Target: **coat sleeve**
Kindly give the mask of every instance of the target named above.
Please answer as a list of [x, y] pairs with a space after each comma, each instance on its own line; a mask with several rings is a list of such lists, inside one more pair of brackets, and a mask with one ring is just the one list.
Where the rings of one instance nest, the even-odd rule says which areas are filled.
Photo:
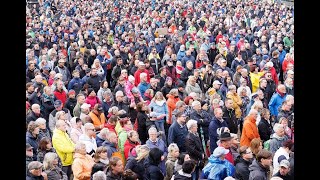
[[274, 94], [271, 98], [268, 105], [269, 107], [269, 108], [271, 115], [275, 115], [276, 114], [276, 110], [274, 106], [275, 106], [276, 100], [276, 94]]
[[258, 130], [261, 140], [265, 140], [269, 138], [267, 134], [269, 133], [267, 133], [268, 129], [267, 131], [268, 128], [265, 124], [261, 123], [259, 123], [258, 126]]
[[[74, 144], [71, 140], [70, 138], [70, 140], [72, 144], [73, 145], [70, 145], [66, 143], [64, 143], [68, 140], [63, 140], [61, 136], [60, 138], [59, 136], [57, 137], [53, 137], [52, 141], [52, 145], [53, 144], [55, 149], [64, 153], [70, 153], [74, 152]], [[65, 137], [68, 138], [70, 137]]]
[[78, 179], [90, 179], [91, 175], [91, 171], [84, 171], [82, 162], [78, 161], [77, 162], [77, 158], [73, 163], [72, 166], [72, 170], [75, 178]]
[[173, 128], [169, 128], [168, 133], [168, 144], [170, 144], [174, 142], [174, 129]]

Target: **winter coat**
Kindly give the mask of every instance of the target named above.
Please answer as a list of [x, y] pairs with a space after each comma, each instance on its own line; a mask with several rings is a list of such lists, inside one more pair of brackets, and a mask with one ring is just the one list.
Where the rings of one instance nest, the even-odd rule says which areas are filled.
[[[198, 128], [198, 134], [200, 135], [200, 139], [202, 135], [205, 137], [203, 137], [206, 143], [209, 139], [209, 126], [211, 119], [210, 115], [205, 111], [204, 110], [200, 110], [200, 112], [193, 110], [190, 115], [190, 119], [196, 120], [199, 127]], [[203, 132], [201, 134], [201, 127]]]
[[215, 157], [212, 155], [211, 155], [208, 160], [208, 164], [202, 169], [202, 173], [201, 174], [200, 179], [217, 180], [222, 180], [228, 176], [234, 176], [235, 171], [235, 167], [227, 160], [222, 160], [219, 158]]
[[146, 123], [149, 119], [147, 115], [144, 111], [140, 111], [139, 113], [138, 111], [137, 117], [138, 127], [137, 131], [139, 135], [139, 138], [141, 142], [141, 144], [145, 144], [146, 140], [147, 142], [148, 136], [148, 130], [146, 124]]
[[175, 109], [176, 108], [176, 104], [179, 100], [180, 101], [179, 97], [174, 97], [173, 95], [169, 94], [168, 93], [167, 98], [168, 98], [166, 104], [167, 102], [168, 111], [168, 115], [167, 122], [168, 124], [172, 124], [172, 113]]
[[43, 162], [45, 155], [46, 154], [50, 152], [55, 153], [56, 153], [56, 150], [54, 148], [50, 148], [52, 149], [41, 151], [43, 150], [38, 149], [37, 157], [36, 160], [42, 163], [43, 163]]
[[181, 79], [186, 85], [187, 79], [188, 81], [189, 76], [193, 75], [193, 69], [189, 70], [191, 69], [185, 68], [182, 72], [180, 77], [180, 81]]
[[255, 138], [260, 138], [260, 136], [258, 132], [258, 129], [256, 123], [256, 119], [248, 115], [243, 124], [243, 126], [242, 133], [240, 141], [240, 146], [244, 146], [245, 145], [249, 147], [250, 147], [251, 140]]
[[85, 100], [85, 103], [92, 105], [90, 106], [90, 110], [92, 110], [94, 108], [95, 104], [101, 104], [101, 102], [97, 96], [87, 96]]
[[66, 108], [70, 111], [71, 116], [74, 117], [73, 112], [74, 107], [76, 106], [77, 100], [76, 98], [68, 98], [65, 103], [64, 106]]
[[158, 166], [158, 165], [155, 164], [149, 160], [149, 162], [147, 163], [145, 163], [146, 175], [147, 179], [150, 180], [162, 180], [164, 179], [164, 175], [163, 174]]
[[124, 145], [124, 151], [125, 159], [128, 159], [130, 153], [132, 149], [136, 147], [138, 145], [139, 145], [141, 144], [137, 142], [133, 142], [128, 139], [127, 139]]
[[179, 148], [180, 152], [186, 152], [186, 150], [185, 137], [187, 136], [188, 132], [186, 125], [181, 126], [181, 125], [176, 122], [178, 121], [176, 121], [169, 127], [168, 134], [168, 144], [175, 143], [176, 143]]
[[96, 93], [97, 93], [100, 88], [100, 85], [102, 81], [102, 78], [101, 77], [97, 75], [93, 76], [92, 75], [87, 79], [86, 83], [90, 85], [91, 89], [92, 87]]
[[225, 107], [221, 110], [223, 110], [223, 117], [221, 117], [225, 120], [228, 125], [228, 127], [230, 131], [230, 133], [234, 133], [237, 134], [238, 130], [238, 124], [239, 124], [237, 119], [236, 117], [235, 110], [233, 109], [229, 109]]
[[190, 132], [189, 132], [185, 139], [185, 142], [186, 152], [191, 156], [189, 157], [197, 162], [202, 161], [203, 159], [204, 152], [202, 142], [199, 136], [194, 134]]
[[75, 90], [76, 94], [77, 95], [80, 91], [82, 89], [83, 85], [85, 82], [83, 82], [83, 80], [79, 78], [74, 78], [69, 82], [68, 87], [68, 91], [72, 89]]
[[62, 169], [58, 167], [56, 167], [50, 170], [46, 170], [45, 172], [47, 173], [48, 180], [68, 180], [68, 177], [66, 173], [62, 171]]
[[192, 85], [189, 83], [188, 82], [185, 88], [186, 91], [189, 95], [191, 92], [195, 92], [199, 98], [200, 96], [201, 98], [202, 91], [199, 85], [197, 84], [199, 83], [195, 83], [195, 85]]
[[94, 162], [93, 158], [89, 155], [88, 154], [84, 155], [79, 153], [75, 153], [74, 157], [74, 161], [72, 165], [72, 169], [74, 176], [74, 180], [90, 180], [91, 178], [91, 174], [92, 168], [94, 164]]
[[175, 158], [169, 155], [167, 158], [167, 161], [165, 162], [166, 172], [166, 177], [165, 175], [164, 180], [170, 180], [174, 173], [175, 161], [178, 159], [176, 158]]
[[58, 155], [61, 160], [63, 166], [68, 166], [72, 164], [73, 160], [73, 154], [75, 146], [71, 139], [67, 133], [62, 131], [58, 129], [54, 129], [52, 139], [52, 144], [56, 151]]
[[37, 156], [37, 152], [39, 145], [40, 139], [41, 141], [42, 136], [38, 135], [35, 137], [28, 131], [26, 134], [26, 143], [29, 143], [33, 148], [33, 160], [36, 160]]
[[183, 172], [183, 170], [179, 170], [181, 171], [176, 172], [174, 176], [174, 180], [192, 180], [192, 174], [188, 174]]
[[241, 108], [242, 102], [241, 97], [236, 93], [234, 93], [228, 92], [226, 96], [228, 98], [232, 99], [233, 101], [233, 107], [235, 111], [236, 117], [237, 119], [241, 118], [241, 111], [240, 106]]
[[271, 133], [272, 135], [273, 128], [271, 122], [269, 122], [262, 117], [258, 125], [259, 134], [262, 141], [264, 142], [270, 139]]
[[273, 94], [269, 102], [268, 107], [269, 105], [270, 114], [276, 116], [278, 116], [278, 110], [284, 100], [285, 100], [286, 96], [287, 95], [282, 96], [277, 92]]
[[103, 146], [107, 148], [107, 157], [110, 158], [111, 158], [113, 153], [118, 151], [116, 145], [116, 144], [109, 142], [111, 141], [106, 140], [102, 143], [102, 147]]
[[235, 177], [235, 178], [239, 180], [248, 180], [249, 178], [250, 171], [249, 170], [249, 166], [251, 165], [252, 161], [248, 161], [243, 159], [243, 158], [239, 156], [238, 160], [237, 158], [236, 161], [235, 170], [236, 168]]
[[268, 174], [267, 176], [268, 169], [262, 166], [261, 163], [259, 163], [255, 158], [252, 163], [249, 167], [250, 174], [249, 175], [249, 180], [267, 180], [267, 178]]
[[53, 93], [55, 97], [57, 100], [61, 100], [62, 104], [64, 105], [67, 99], [67, 95], [65, 91], [63, 90], [59, 91], [61, 90], [55, 89], [55, 91]]
[[141, 98], [145, 98], [144, 92], [145, 94], [146, 90], [150, 88], [150, 83], [144, 82], [140, 82], [138, 86], [136, 87], [139, 89], [140, 95], [143, 97]]
[[276, 133], [273, 133], [271, 136], [269, 144], [269, 151], [270, 151], [274, 154], [281, 146], [282, 148], [282, 143], [286, 141], [287, 139], [288, 141], [288, 137], [285, 135], [282, 137], [277, 136]]
[[101, 125], [104, 125], [107, 121], [105, 116], [104, 113], [101, 113], [99, 117], [97, 116], [99, 115], [97, 115], [91, 111], [89, 114], [90, 117], [92, 121], [95, 128], [97, 128]]
[[129, 157], [125, 166], [125, 170], [130, 169], [138, 175], [138, 179], [141, 180], [147, 179], [145, 178], [146, 174], [144, 164], [145, 158], [144, 158], [139, 161], [136, 160], [136, 157]]
[[32, 174], [28, 171], [26, 175], [26, 180], [44, 180], [44, 179], [42, 175], [38, 176], [36, 176]]
[[211, 121], [209, 125], [209, 131], [210, 147], [210, 151], [213, 152], [213, 150], [217, 147], [218, 147], [217, 143], [219, 135], [217, 133], [217, 129], [223, 127], [228, 127], [228, 125], [226, 121], [224, 119], [223, 122], [220, 122], [215, 116]]

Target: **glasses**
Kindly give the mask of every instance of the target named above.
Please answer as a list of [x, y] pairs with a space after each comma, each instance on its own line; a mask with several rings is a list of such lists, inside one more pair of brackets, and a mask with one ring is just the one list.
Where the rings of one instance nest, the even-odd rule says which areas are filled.
[[87, 130], [91, 130], [95, 132], [97, 130], [93, 129], [89, 129]]

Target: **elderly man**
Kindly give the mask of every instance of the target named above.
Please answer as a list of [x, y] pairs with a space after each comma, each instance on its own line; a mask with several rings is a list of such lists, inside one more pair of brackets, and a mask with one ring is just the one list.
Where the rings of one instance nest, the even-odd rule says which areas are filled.
[[140, 82], [137, 87], [139, 90], [143, 99], [145, 98], [145, 95], [144, 94], [146, 90], [150, 88], [150, 83], [147, 82], [147, 74], [143, 72], [144, 73], [140, 73]]
[[84, 124], [88, 122], [92, 122], [92, 121], [89, 115], [90, 111], [90, 109], [91, 105], [86, 103], [83, 103], [80, 108], [81, 111], [80, 118], [83, 123]]
[[43, 166], [44, 165], [40, 162], [36, 161], [33, 161], [28, 164], [28, 170], [26, 176], [26, 178], [27, 180], [32, 179], [36, 179], [43, 180], [41, 179], [45, 180], [48, 179], [47, 176], [48, 175], [44, 172], [42, 172]]
[[197, 93], [197, 96], [200, 97], [201, 97], [202, 93], [202, 91], [199, 85], [196, 81], [196, 77], [194, 76], [189, 76], [186, 87], [185, 89], [188, 94], [191, 94], [189, 93], [193, 92]]
[[210, 148], [210, 152], [214, 152], [212, 151], [218, 146], [217, 144], [218, 138], [217, 129], [220, 128], [224, 127], [228, 127], [228, 126], [227, 122], [223, 119], [223, 113], [221, 108], [215, 108], [214, 111], [214, 117], [211, 121], [209, 125], [209, 130]]
[[103, 147], [104, 145], [107, 149], [107, 154], [108, 158], [112, 158], [111, 157], [113, 153], [118, 151], [117, 147], [118, 141], [118, 140], [117, 136], [115, 132], [109, 132], [107, 135], [106, 139], [102, 144]]
[[26, 123], [29, 124], [30, 121], [36, 121], [36, 119], [45, 117], [41, 114], [40, 109], [40, 105], [38, 104], [34, 104], [31, 106], [31, 110], [33, 110], [27, 115], [26, 119]]
[[86, 146], [86, 150], [87, 154], [88, 154], [92, 157], [93, 157], [97, 149], [97, 145], [95, 137], [96, 135], [96, 131], [94, 125], [92, 123], [88, 123], [84, 124], [85, 133], [79, 136], [79, 142], [81, 142], [85, 144]]
[[268, 105], [270, 110], [271, 115], [273, 120], [276, 120], [279, 112], [278, 110], [282, 103], [285, 99], [287, 94], [286, 93], [286, 89], [285, 85], [281, 84], [279, 84], [277, 88], [276, 93], [273, 94], [270, 100]]
[[184, 101], [178, 101], [176, 104], [176, 106], [173, 112], [172, 113], [172, 123], [173, 123], [175, 122], [177, 118], [176, 119], [176, 114], [178, 114], [180, 112], [185, 112], [186, 108], [186, 105]]
[[187, 115], [183, 112], [180, 112], [176, 114], [177, 120], [169, 127], [168, 134], [168, 144], [175, 143], [178, 145], [180, 152], [186, 152], [185, 141], [185, 137], [188, 133], [188, 131], [186, 125], [185, 126], [186, 120]]
[[62, 171], [66, 173], [68, 177], [69, 179], [72, 173], [71, 166], [73, 162], [73, 156], [75, 145], [72, 141], [68, 134], [66, 133], [67, 129], [67, 125], [65, 121], [61, 120], [58, 120], [56, 123], [56, 127], [53, 132], [52, 140], [52, 144], [56, 151], [58, 155], [61, 160], [62, 164]]
[[109, 130], [108, 128], [104, 128], [99, 132], [100, 133], [96, 135], [96, 141], [97, 147], [98, 147], [102, 146], [103, 142], [107, 140], [108, 132], [109, 134]]
[[140, 60], [139, 64], [138, 69], [134, 74], [135, 82], [135, 86], [138, 86], [141, 80], [140, 79], [140, 74], [144, 72], [145, 73], [147, 74], [147, 78], [146, 82], [150, 83], [150, 76], [148, 72], [149, 71], [145, 69], [145, 65], [143, 61], [142, 63]]
[[85, 102], [85, 96], [83, 94], [79, 94], [76, 96], [77, 102], [73, 110], [73, 113], [74, 117], [80, 117], [81, 111], [81, 107], [80, 109], [81, 105]]
[[111, 104], [110, 108], [111, 107], [115, 106], [118, 107], [119, 111], [122, 110], [126, 111], [128, 114], [129, 110], [129, 106], [128, 104], [124, 102], [124, 93], [121, 91], [117, 91], [116, 94], [115, 101]]

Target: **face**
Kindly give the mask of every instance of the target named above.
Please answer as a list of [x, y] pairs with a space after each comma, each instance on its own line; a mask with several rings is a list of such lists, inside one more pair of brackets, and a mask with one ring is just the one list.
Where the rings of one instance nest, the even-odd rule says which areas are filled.
[[66, 132], [67, 128], [67, 124], [65, 122], [62, 124], [61, 125], [59, 128], [59, 130], [64, 131], [62, 132]]
[[190, 131], [194, 133], [197, 132], [198, 126], [196, 123], [195, 125], [193, 125], [190, 129]]
[[284, 128], [282, 127], [280, 127], [276, 133], [278, 136], [283, 137], [285, 134]]
[[184, 158], [184, 161], [186, 161], [190, 160], [190, 157], [187, 153]]
[[26, 150], [26, 156], [31, 157], [33, 157], [33, 149], [31, 148], [27, 149]]
[[107, 156], [107, 151], [104, 151], [100, 153], [99, 156], [100, 158], [105, 160], [105, 159], [109, 158]]
[[253, 154], [250, 148], [247, 148], [245, 154], [244, 153], [244, 158], [251, 159], [253, 158]]
[[39, 134], [40, 128], [38, 127], [36, 127], [33, 132], [34, 135], [35, 133], [35, 135]]
[[92, 137], [93, 136], [96, 134], [96, 130], [95, 130], [94, 126], [92, 126], [88, 128], [87, 131], [88, 135]]
[[30, 172], [34, 175], [37, 176], [41, 176], [42, 171], [42, 167], [39, 167], [41, 168], [31, 170]]
[[280, 174], [284, 176], [285, 176], [289, 173], [290, 169], [291, 168], [288, 168], [281, 166], [279, 172], [280, 170]]
[[266, 167], [273, 165], [272, 164], [272, 157], [271, 157], [267, 159], [262, 158], [261, 160], [261, 164]]
[[216, 118], [221, 119], [223, 115], [223, 113], [221, 109], [220, 109], [216, 111], [215, 116]]
[[122, 173], [124, 168], [123, 164], [121, 160], [119, 160], [116, 165], [117, 166], [112, 166], [112, 169], [117, 173]]
[[231, 100], [227, 100], [229, 101], [226, 101], [225, 105], [228, 109], [232, 108], [233, 104], [233, 101]]
[[130, 140], [134, 142], [138, 142], [139, 141], [139, 137], [138, 133], [133, 133], [130, 139]]
[[175, 149], [175, 151], [174, 149], [172, 153], [173, 157], [177, 158], [178, 156], [179, 158], [180, 152], [179, 154], [179, 149]]
[[150, 132], [149, 135], [149, 137], [151, 141], [155, 141], [157, 137], [157, 132], [153, 131], [155, 132]]
[[118, 141], [118, 139], [116, 135], [115, 134], [111, 136], [109, 141], [112, 143], [115, 143], [115, 145]]
[[51, 149], [52, 147], [52, 142], [51, 144], [50, 140], [46, 146], [47, 149]]

